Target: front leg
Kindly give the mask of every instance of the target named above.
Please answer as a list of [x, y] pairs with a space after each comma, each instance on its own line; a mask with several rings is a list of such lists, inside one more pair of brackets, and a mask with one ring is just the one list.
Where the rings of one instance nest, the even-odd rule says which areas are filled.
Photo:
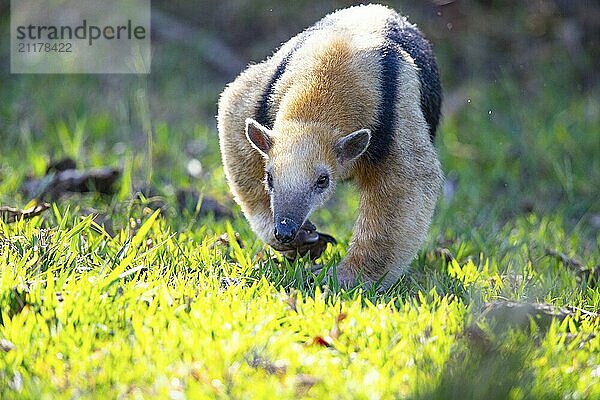
[[422, 171], [418, 174], [406, 174], [402, 167], [384, 168], [374, 173], [372, 171], [357, 178], [357, 185], [360, 192], [360, 210], [347, 255], [337, 268], [338, 282], [343, 286], [350, 286], [361, 280], [368, 284], [380, 283], [380, 288], [385, 289], [395, 283], [408, 267], [426, 236], [433, 213], [441, 181], [441, 173], [436, 160], [431, 171]]

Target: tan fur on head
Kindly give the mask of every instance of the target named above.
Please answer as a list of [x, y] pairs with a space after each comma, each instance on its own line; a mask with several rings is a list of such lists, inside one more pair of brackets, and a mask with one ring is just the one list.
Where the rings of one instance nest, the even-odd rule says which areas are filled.
[[[382, 133], [373, 130], [377, 126], [383, 97], [381, 55], [389, 20], [401, 18], [392, 10], [384, 6], [370, 5], [350, 8], [336, 12], [315, 29], [296, 36], [266, 61], [251, 66], [224, 90], [219, 103], [218, 128], [225, 173], [232, 191], [255, 232], [266, 242], [279, 249], [290, 249], [279, 239], [292, 237], [314, 208], [322, 204], [333, 191], [338, 180], [352, 179], [360, 193], [361, 204], [347, 256], [337, 268], [338, 277], [344, 284], [352, 284], [359, 277], [368, 282], [383, 280], [382, 287], [388, 287], [406, 270], [426, 235], [442, 180], [442, 173], [421, 106], [422, 89], [415, 60], [403, 49], [398, 50], [398, 76], [395, 95], [395, 131], [383, 133], [393, 137], [388, 151], [381, 159], [367, 158], [364, 153]], [[274, 123], [264, 127], [265, 121], [255, 121], [260, 104], [268, 106], [266, 117]]]

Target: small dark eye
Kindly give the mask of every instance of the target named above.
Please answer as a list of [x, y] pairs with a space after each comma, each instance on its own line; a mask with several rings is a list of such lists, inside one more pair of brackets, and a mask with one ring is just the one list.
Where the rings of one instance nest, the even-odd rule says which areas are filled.
[[324, 189], [328, 187], [329, 183], [329, 176], [326, 174], [322, 174], [317, 180], [315, 186], [320, 189]]
[[271, 190], [272, 188], [273, 190], [273, 177], [271, 173], [272, 172], [267, 171], [266, 174], [266, 180], [267, 188]]

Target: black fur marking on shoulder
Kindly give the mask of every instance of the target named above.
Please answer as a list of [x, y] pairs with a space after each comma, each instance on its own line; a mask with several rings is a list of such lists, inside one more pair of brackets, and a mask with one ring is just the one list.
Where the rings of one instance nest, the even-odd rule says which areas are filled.
[[391, 20], [388, 26], [386, 37], [390, 40], [398, 45], [412, 57], [419, 70], [418, 72], [421, 90], [421, 108], [426, 121], [429, 126], [430, 139], [434, 140], [440, 117], [441, 99], [441, 86], [438, 73], [437, 64], [430, 45], [417, 28], [409, 24], [404, 20], [399, 17]]
[[395, 110], [398, 86], [398, 79], [400, 68], [400, 57], [393, 43], [388, 40], [380, 50], [381, 77], [380, 84], [381, 101], [378, 109], [377, 124], [373, 131], [368, 149], [365, 154], [371, 162], [376, 163], [384, 158], [389, 152], [390, 147], [395, 129], [396, 120], [396, 114]]
[[274, 117], [275, 113], [271, 109], [273, 105], [272, 96], [275, 86], [281, 77], [285, 72], [286, 68], [294, 53], [303, 45], [305, 41], [313, 32], [333, 24], [335, 20], [332, 16], [326, 16], [315, 24], [298, 35], [298, 39], [293, 47], [283, 58], [278, 65], [273, 75], [264, 89], [255, 112], [255, 120], [269, 129], [272, 129], [274, 122]]
[[292, 55], [296, 48], [294, 48], [283, 58], [277, 67], [274, 74], [269, 81], [262, 94], [256, 111], [255, 118], [256, 121], [269, 129], [272, 129], [274, 122], [274, 118], [270, 112], [271, 104], [272, 103], [271, 98], [275, 85], [283, 74]]
[[419, 69], [418, 73], [421, 92], [421, 98], [420, 105], [425, 119], [429, 126], [430, 141], [434, 139], [440, 116], [441, 98], [441, 88], [438, 75], [437, 66], [431, 47], [417, 28], [412, 25], [402, 17], [395, 15], [389, 19], [385, 29], [385, 42], [380, 50], [381, 80], [381, 102], [378, 108], [377, 124], [373, 131], [370, 145], [366, 153], [369, 160], [374, 163], [381, 161], [388, 155], [396, 126], [396, 106], [401, 57], [400, 49], [406, 51], [413, 59]]

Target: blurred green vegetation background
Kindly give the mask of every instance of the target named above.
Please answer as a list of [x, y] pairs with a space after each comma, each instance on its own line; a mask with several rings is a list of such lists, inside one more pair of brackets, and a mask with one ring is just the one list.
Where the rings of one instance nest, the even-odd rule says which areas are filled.
[[[15, 388], [20, 378], [31, 395], [63, 391], [65, 398], [131, 393], [172, 390], [181, 360], [208, 359], [203, 375], [181, 375], [193, 391], [232, 378], [235, 391], [256, 390], [269, 396], [293, 388], [275, 372], [261, 373], [271, 365], [252, 353], [270, 343], [274, 355], [291, 362], [290, 370], [325, 378], [314, 387], [315, 397], [334, 396], [349, 382], [356, 397], [373, 397], [372, 385], [362, 378], [380, 374], [378, 393], [398, 394], [399, 385], [414, 398], [592, 398], [597, 392], [600, 232], [600, 2], [589, 0], [384, 1], [418, 25], [435, 47], [444, 91], [443, 119], [435, 142], [447, 178], [430, 233], [409, 274], [384, 295], [366, 290], [364, 296], [321, 289], [301, 260], [290, 265], [277, 258], [256, 239], [230, 196], [221, 165], [215, 119], [219, 92], [249, 63], [262, 61], [283, 42], [333, 10], [355, 4], [348, 1], [152, 1], [152, 72], [147, 75], [17, 75], [9, 72], [9, 2], [0, 0], [0, 206], [24, 207], [33, 196], [26, 183], [44, 177], [51, 162], [70, 156], [80, 169], [108, 166], [122, 170], [114, 196], [94, 193], [61, 197], [40, 219], [6, 225], [6, 260], [0, 258], [1, 304], [16, 322], [0, 332], [14, 342], [12, 350], [3, 342], [0, 379]], [[490, 333], [468, 328], [491, 301], [506, 300], [573, 308], [590, 319], [577, 328], [570, 319], [544, 333], [532, 327], [510, 333], [510, 318]], [[349, 186], [342, 185], [337, 196], [312, 221], [340, 241], [321, 257], [325, 266], [335, 265], [345, 253], [359, 199]], [[341, 309], [367, 326], [373, 321], [379, 341], [363, 335], [363, 324], [340, 337], [370, 362], [358, 363], [349, 355], [305, 345], [307, 340], [328, 331]], [[224, 219], [178, 205], [177, 192], [192, 189], [224, 206]], [[130, 238], [154, 208], [163, 209], [149, 237], [140, 236], [130, 252]], [[289, 294], [286, 304], [299, 292], [307, 301], [306, 314], [290, 315], [273, 288]], [[97, 275], [106, 280], [128, 268], [118, 287], [104, 290], [97, 280], [70, 279]], [[150, 340], [131, 326], [130, 313], [147, 326], [159, 326]], [[145, 307], [147, 288], [161, 288], [161, 307]], [[91, 229], [90, 213], [116, 236], [109, 238]], [[398, 301], [403, 314], [382, 312], [387, 301]], [[112, 355], [96, 359], [96, 348], [108, 348]], [[75, 379], [56, 383], [66, 369]], [[95, 337], [99, 321], [111, 328]], [[309, 357], [319, 367], [297, 367]], [[229, 374], [234, 365], [241, 365], [244, 374]], [[314, 306], [329, 296], [337, 303]], [[73, 349], [79, 338], [91, 345]], [[402, 364], [404, 369], [396, 376], [390, 369]], [[240, 277], [258, 286], [238, 285]], [[52, 246], [39, 245], [47, 234]], [[28, 264], [31, 253], [41, 260]], [[238, 348], [230, 344], [244, 337]], [[25, 315], [25, 305], [35, 311]]]

